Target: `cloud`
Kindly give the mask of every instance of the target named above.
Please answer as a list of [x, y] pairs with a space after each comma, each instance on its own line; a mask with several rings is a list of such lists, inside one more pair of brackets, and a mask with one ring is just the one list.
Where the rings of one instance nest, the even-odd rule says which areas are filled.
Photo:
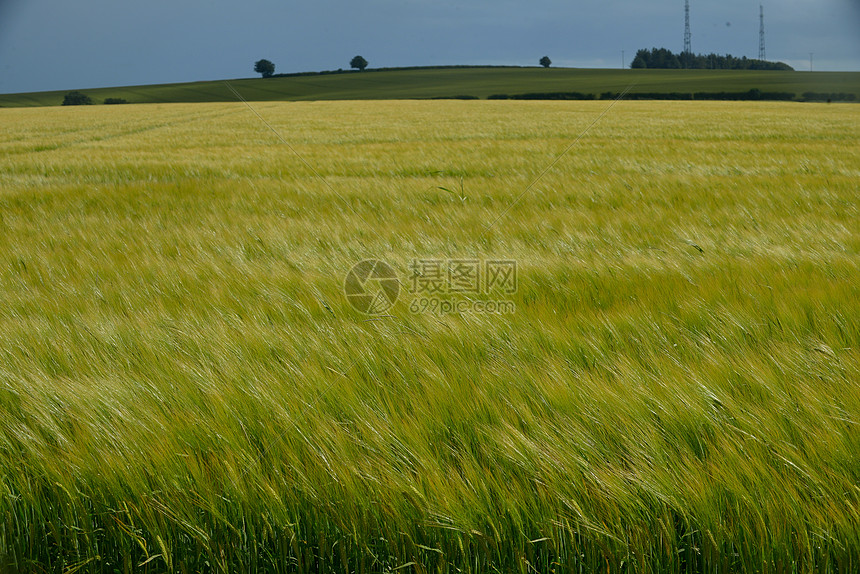
[[[59, 0], [0, 0], [0, 91], [6, 92], [168, 82], [253, 76], [252, 63], [263, 57], [276, 62], [278, 72], [347, 68], [350, 57], [360, 53], [375, 66], [500, 63], [536, 65], [538, 57], [548, 54], [557, 65], [620, 65], [621, 49], [626, 51], [628, 64], [637, 49], [663, 46], [677, 51], [683, 48], [683, 1], [677, 0], [628, 1], [570, 0], [387, 0], [298, 2], [287, 0], [251, 0], [241, 3], [224, 0], [153, 0], [137, 3], [97, 0], [77, 3]], [[768, 57], [794, 62], [808, 61], [808, 52], [815, 52], [820, 68], [860, 70], [860, 1], [846, 0], [765, 0]], [[736, 0], [702, 3], [690, 0], [694, 51], [756, 56], [758, 48], [758, 2]]]

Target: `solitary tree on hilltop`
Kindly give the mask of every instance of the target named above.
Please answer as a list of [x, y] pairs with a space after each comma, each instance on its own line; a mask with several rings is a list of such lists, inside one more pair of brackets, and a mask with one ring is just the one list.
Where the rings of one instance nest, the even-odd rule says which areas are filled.
[[350, 62], [351, 68], [359, 69], [357, 70], [362, 71], [368, 66], [368, 61], [361, 56], [357, 54]]
[[548, 56], [544, 56], [539, 60], [539, 64], [545, 68], [546, 68], [550, 67], [552, 63], [549, 57]]
[[267, 78], [272, 77], [275, 71], [275, 64], [270, 61], [266, 59], [261, 59], [255, 63], [254, 67], [254, 71], [261, 74], [263, 78]]

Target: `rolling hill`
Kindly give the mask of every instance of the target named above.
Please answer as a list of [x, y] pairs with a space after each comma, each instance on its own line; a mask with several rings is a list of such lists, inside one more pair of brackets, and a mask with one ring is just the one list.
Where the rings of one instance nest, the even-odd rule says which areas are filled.
[[[765, 92], [793, 93], [798, 99], [807, 92], [852, 94], [860, 100], [860, 72], [741, 71], [721, 70], [642, 70], [492, 67], [442, 67], [437, 68], [409, 68], [296, 74], [270, 78], [237, 79], [228, 81], [245, 99], [253, 101], [351, 100], [450, 98], [461, 96], [484, 98], [498, 94], [577, 92], [598, 96], [605, 92], [621, 92], [630, 87], [630, 94], [714, 92], [745, 92], [755, 89]], [[106, 98], [120, 98], [132, 103], [208, 102], [236, 101], [236, 97], [224, 80], [199, 82], [87, 89], [82, 90], [99, 104]], [[68, 90], [0, 95], [0, 107], [59, 106]]]

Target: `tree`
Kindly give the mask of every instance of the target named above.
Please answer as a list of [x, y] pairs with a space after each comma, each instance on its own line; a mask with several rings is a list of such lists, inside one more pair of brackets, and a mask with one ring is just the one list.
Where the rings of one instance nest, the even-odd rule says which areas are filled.
[[79, 91], [73, 91], [66, 94], [63, 101], [62, 106], [80, 105], [93, 105], [94, 103], [92, 99], [87, 95]]
[[263, 78], [267, 78], [272, 77], [275, 71], [275, 64], [270, 61], [266, 59], [261, 59], [255, 63], [254, 67], [254, 71], [261, 74]]
[[539, 60], [539, 64], [545, 68], [546, 68], [550, 67], [552, 63], [549, 57], [548, 56], [544, 56]]
[[649, 68], [648, 64], [650, 59], [651, 53], [648, 49], [639, 49], [635, 57], [631, 63], [631, 69], [640, 69]]
[[350, 62], [351, 68], [359, 69], [357, 70], [362, 71], [368, 66], [368, 61], [361, 56], [357, 54]]

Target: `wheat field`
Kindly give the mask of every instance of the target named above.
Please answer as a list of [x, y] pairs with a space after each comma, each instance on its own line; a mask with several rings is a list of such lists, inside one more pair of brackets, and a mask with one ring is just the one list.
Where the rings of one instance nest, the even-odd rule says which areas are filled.
[[[398, 101], [157, 105], [0, 110], [0, 570], [45, 572], [719, 572], [852, 572], [860, 566], [860, 107], [851, 105], [672, 102], [524, 102]], [[441, 298], [472, 304], [466, 313], [414, 307], [415, 261], [515, 261], [517, 288], [497, 294], [512, 306], [504, 313], [477, 310], [493, 293], [447, 293]], [[350, 268], [365, 259], [389, 263], [401, 286], [395, 305], [372, 316], [359, 312], [346, 295]]]

